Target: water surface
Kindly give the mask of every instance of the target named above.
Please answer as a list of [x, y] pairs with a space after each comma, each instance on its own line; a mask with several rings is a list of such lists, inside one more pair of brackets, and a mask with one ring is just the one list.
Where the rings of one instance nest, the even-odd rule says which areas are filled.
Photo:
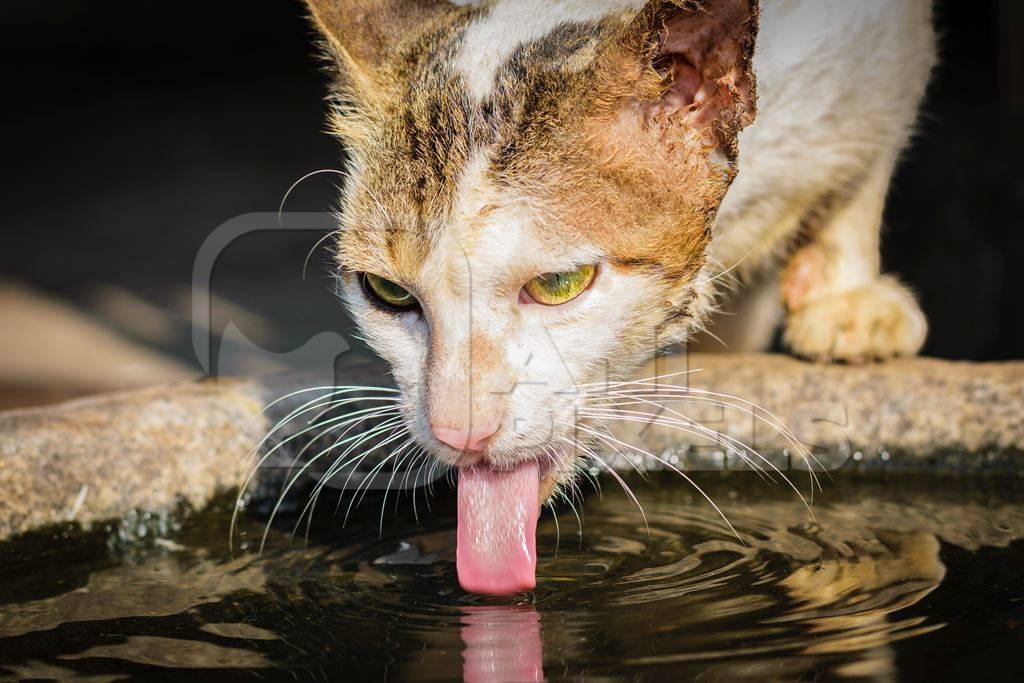
[[250, 552], [263, 528], [257, 514], [242, 518], [244, 551], [227, 552], [228, 504], [223, 503], [174, 523], [137, 517], [121, 528], [31, 537], [0, 547], [0, 678], [325, 680], [363, 678], [404, 680], [505, 679], [753, 680], [970, 678], [983, 670], [993, 679], [1020, 673], [1024, 626], [1024, 513], [1020, 483], [993, 480], [905, 479], [891, 483], [853, 479], [830, 482], [815, 498], [813, 520], [791, 493], [735, 473], [701, 480], [740, 533], [739, 541], [712, 509], [683, 484], [660, 476], [651, 484], [634, 481], [644, 514], [608, 481], [602, 496], [589, 495], [582, 509], [582, 535], [571, 510], [541, 516], [537, 591], [499, 599], [468, 595], [459, 590], [454, 572], [454, 511], [450, 495], [440, 494], [416, 523], [407, 499], [394, 511], [391, 498], [380, 529], [380, 499], [367, 499], [345, 530], [328, 513], [316, 521], [308, 542], [289, 539], [289, 519], [277, 524], [262, 558]]

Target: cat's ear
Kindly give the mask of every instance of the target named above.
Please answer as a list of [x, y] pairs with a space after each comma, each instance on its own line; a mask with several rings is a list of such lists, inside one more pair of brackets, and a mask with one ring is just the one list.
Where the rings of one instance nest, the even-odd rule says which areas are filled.
[[344, 78], [357, 81], [372, 82], [379, 71], [391, 64], [403, 54], [403, 48], [412, 44], [442, 17], [453, 9], [453, 5], [445, 0], [305, 0], [312, 22], [324, 38], [326, 46], [338, 62]]
[[716, 150], [727, 160], [734, 160], [737, 152], [736, 139], [740, 130], [754, 120], [756, 109], [756, 86], [752, 60], [758, 25], [759, 0], [649, 0], [632, 20], [604, 56], [599, 72], [605, 112], [614, 114], [630, 107], [635, 120], [652, 136], [669, 146], [697, 142], [705, 151]]

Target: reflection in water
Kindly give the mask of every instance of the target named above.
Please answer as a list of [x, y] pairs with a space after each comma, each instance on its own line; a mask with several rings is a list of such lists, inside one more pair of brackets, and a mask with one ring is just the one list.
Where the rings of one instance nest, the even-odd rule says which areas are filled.
[[62, 655], [61, 659], [69, 660], [95, 658], [110, 658], [167, 668], [263, 668], [271, 666], [262, 654], [237, 648], [226, 647], [206, 642], [151, 636], [130, 636], [122, 643], [98, 646], [76, 654]]
[[200, 604], [216, 600], [241, 590], [261, 591], [265, 582], [264, 570], [250, 557], [227, 562], [183, 563], [165, 553], [157, 553], [142, 564], [126, 564], [91, 574], [85, 586], [50, 598], [22, 603], [15, 608], [0, 608], [0, 638], [48, 630], [69, 622], [101, 622], [127, 615], [150, 616], [174, 615]]
[[[187, 669], [197, 678], [223, 676], [225, 669], [321, 679], [352, 678], [504, 680], [645, 677], [721, 679], [868, 678], [883, 680], [943, 673], [943, 662], [972, 653], [1012, 652], [1024, 581], [1024, 515], [1016, 489], [987, 491], [982, 495], [951, 491], [947, 482], [909, 492], [878, 485], [834, 485], [816, 505], [813, 521], [793, 498], [764, 489], [734, 490], [734, 480], [709, 484], [741, 535], [739, 541], [715, 514], [684, 488], [667, 483], [642, 495], [648, 524], [627, 498], [609, 491], [586, 502], [583, 537], [572, 537], [548, 516], [539, 526], [538, 590], [503, 600], [466, 595], [458, 588], [453, 563], [453, 519], [436, 509], [431, 522], [397, 521], [378, 537], [379, 510], [368, 510], [366, 523], [304, 547], [283, 537], [264, 558], [225, 556], [226, 520], [214, 512], [196, 517], [176, 545], [158, 546], [85, 572], [49, 554], [34, 575], [0, 575], [0, 678], [86, 676], [101, 680]], [[249, 520], [254, 534], [261, 520]]]
[[544, 679], [540, 619], [534, 605], [516, 606], [503, 605], [494, 607], [476, 606], [466, 607], [462, 619], [461, 637], [465, 645], [462, 655], [464, 660], [463, 675], [464, 680], [473, 683], [485, 681], [540, 681]]

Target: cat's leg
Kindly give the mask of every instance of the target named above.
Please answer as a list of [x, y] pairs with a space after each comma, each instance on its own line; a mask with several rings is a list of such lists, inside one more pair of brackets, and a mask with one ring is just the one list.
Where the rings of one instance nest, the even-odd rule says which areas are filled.
[[854, 194], [826, 218], [808, 243], [794, 252], [782, 274], [781, 285], [787, 312], [784, 340], [795, 354], [814, 359], [856, 362], [917, 353], [923, 344], [927, 329], [926, 321], [912, 293], [894, 278], [880, 273], [879, 235], [885, 199], [894, 164], [892, 159], [887, 158], [875, 165]]

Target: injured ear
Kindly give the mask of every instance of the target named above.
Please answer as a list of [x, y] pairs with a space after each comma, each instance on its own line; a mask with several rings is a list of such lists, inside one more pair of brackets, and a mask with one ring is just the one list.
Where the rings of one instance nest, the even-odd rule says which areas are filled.
[[[756, 112], [756, 91], [752, 60], [757, 30], [758, 0], [658, 0], [647, 3], [632, 22], [625, 36], [626, 50], [617, 54], [616, 59], [638, 59], [632, 104], [640, 108], [643, 124], [658, 133], [663, 142], [674, 144], [696, 138], [708, 151], [716, 150], [730, 162], [737, 156], [736, 138], [740, 130], [752, 122]], [[620, 68], [619, 73], [629, 73], [629, 68]]]

